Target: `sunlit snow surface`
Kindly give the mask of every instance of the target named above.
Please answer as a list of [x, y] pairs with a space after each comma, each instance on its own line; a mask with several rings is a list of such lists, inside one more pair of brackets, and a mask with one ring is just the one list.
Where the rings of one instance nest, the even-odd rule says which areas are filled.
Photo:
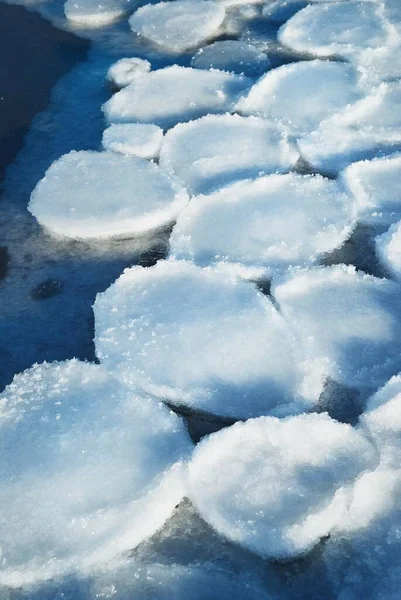
[[[1, 361], [5, 381], [34, 362], [64, 360], [39, 364], [17, 375], [0, 397], [0, 597], [5, 600], [133, 600], [232, 600], [399, 600], [401, 581], [400, 552], [401, 458], [401, 213], [400, 209], [401, 93], [401, 3], [397, 0], [175, 0], [164, 2], [66, 0], [23, 2], [56, 24], [92, 41], [88, 60], [57, 85], [47, 111], [37, 117], [19, 156], [6, 177], [2, 216], [9, 259], [0, 288]], [[68, 360], [74, 356], [101, 364]]]

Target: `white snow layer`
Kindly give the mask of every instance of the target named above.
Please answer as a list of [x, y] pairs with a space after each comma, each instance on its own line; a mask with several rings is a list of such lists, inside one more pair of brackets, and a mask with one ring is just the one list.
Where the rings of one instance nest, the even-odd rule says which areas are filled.
[[394, 282], [357, 272], [354, 267], [340, 266], [314, 268], [289, 274], [283, 283], [277, 285], [273, 291], [284, 317], [293, 327], [306, 354], [306, 378], [304, 394], [316, 399], [320, 394], [324, 380], [328, 377], [344, 385], [364, 391], [377, 388], [400, 370], [401, 363], [400, 286]]
[[341, 180], [350, 194], [355, 198], [358, 220], [373, 226], [377, 225], [387, 227], [401, 219], [401, 154], [396, 154], [384, 158], [353, 163], [341, 173]]
[[214, 36], [219, 30], [225, 18], [225, 10], [222, 4], [208, 0], [176, 0], [172, 2], [161, 2], [157, 4], [149, 4], [138, 9], [129, 20], [130, 27], [135, 33], [161, 47], [165, 50], [179, 53], [189, 48], [195, 47], [204, 41]]
[[293, 558], [310, 550], [342, 520], [347, 507], [355, 478], [377, 461], [376, 451], [366, 438], [350, 426], [336, 422], [326, 414], [306, 414], [281, 420], [270, 417], [263, 417], [236, 424], [208, 437], [196, 447], [189, 468], [189, 495], [205, 520], [222, 534], [264, 557], [277, 558]]
[[281, 27], [278, 33], [278, 38], [281, 43], [298, 52], [311, 54], [322, 57], [337, 56], [352, 58], [362, 50], [381, 47], [390, 44], [392, 31], [379, 6], [373, 2], [357, 1], [351, 0], [347, 2], [326, 2], [308, 6], [297, 13]]
[[108, 151], [118, 152], [118, 153], [137, 156], [146, 159], [153, 159], [158, 158], [163, 139], [163, 132], [160, 127], [150, 124], [128, 123], [126, 124], [116, 124], [112, 125], [104, 131], [102, 141], [103, 148]]
[[375, 241], [376, 253], [382, 263], [386, 268], [389, 274], [397, 279], [401, 279], [401, 220], [395, 224], [385, 233], [377, 237]]
[[122, 58], [110, 67], [107, 73], [107, 79], [117, 87], [122, 88], [132, 83], [139, 77], [147, 73], [151, 70], [151, 65], [149, 61], [139, 58], [134, 57], [132, 58]]
[[0, 568], [0, 583], [15, 586], [74, 571], [85, 571], [130, 550], [161, 527], [185, 492], [184, 477], [185, 461], [193, 448], [182, 420], [158, 402], [126, 389], [100, 366], [72, 360], [68, 362], [37, 365], [17, 376], [0, 397], [0, 434], [1, 454], [0, 521], [2, 558]]
[[106, 24], [114, 21], [133, 9], [137, 3], [136, 0], [132, 1], [128, 0], [67, 0], [64, 5], [64, 9], [67, 19], [79, 24], [91, 27], [100, 27]]
[[318, 170], [336, 172], [340, 171], [355, 161], [374, 158], [384, 154], [388, 154], [401, 149], [401, 82], [383, 83], [373, 90], [371, 94], [322, 122], [318, 129], [314, 132], [301, 138], [298, 142], [298, 146], [301, 156], [311, 165]]
[[350, 65], [329, 61], [315, 60], [284, 65], [267, 73], [259, 79], [251, 89], [248, 95], [239, 101], [237, 108], [242, 114], [254, 114], [268, 118], [283, 124], [288, 132], [297, 135], [313, 131], [323, 119], [358, 100], [362, 97], [354, 70]]
[[124, 88], [112, 97], [102, 108], [109, 123], [134, 122], [153, 123], [165, 128], [171, 127], [180, 122], [198, 118], [209, 113], [223, 113], [233, 111], [236, 103], [241, 95], [251, 86], [251, 80], [238, 75], [217, 71], [209, 71], [198, 69], [186, 68], [176, 65], [151, 72], [135, 79], [130, 85]]
[[180, 124], [166, 134], [160, 156], [160, 165], [173, 172], [188, 188], [194, 194], [202, 194], [211, 192], [239, 180], [277, 172], [286, 172], [295, 164], [299, 156], [295, 149], [288, 142], [279, 129], [268, 121], [258, 117], [242, 117], [238, 115], [211, 115], [186, 124]]
[[349, 235], [354, 224], [354, 204], [335, 182], [319, 176], [304, 176], [291, 173], [286, 175], [272, 175], [256, 179], [239, 182], [208, 196], [195, 197], [180, 215], [170, 238], [170, 252], [175, 258], [192, 260], [202, 266], [223, 260], [244, 265], [265, 267], [271, 275], [275, 270], [285, 269], [290, 265], [312, 265], [320, 255], [341, 245]]
[[305, 407], [303, 400], [297, 396], [298, 370], [292, 333], [269, 299], [259, 292], [254, 285], [237, 278], [232, 270], [225, 271], [224, 267], [202, 269], [186, 261], [160, 261], [152, 268], [133, 267], [127, 270], [108, 290], [98, 295], [94, 304], [96, 353], [100, 360], [127, 384], [137, 386], [171, 403], [229, 418], [245, 418], [275, 412], [298, 411]]
[[191, 66], [200, 69], [217, 69], [244, 75], [249, 76], [253, 76], [260, 75], [271, 67], [270, 62], [267, 56], [255, 47], [242, 41], [232, 40], [218, 41], [203, 48], [201, 48], [191, 60]]
[[96, 238], [136, 234], [159, 227], [173, 221], [188, 201], [188, 194], [169, 174], [155, 164], [134, 156], [125, 156], [112, 152], [73, 151], [53, 163], [32, 193], [28, 209], [44, 227], [61, 236], [81, 238]]

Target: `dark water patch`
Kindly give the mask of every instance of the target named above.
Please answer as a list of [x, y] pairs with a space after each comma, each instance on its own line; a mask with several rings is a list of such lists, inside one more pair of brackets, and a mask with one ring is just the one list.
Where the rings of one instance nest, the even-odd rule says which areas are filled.
[[35, 114], [44, 109], [48, 103], [49, 93], [55, 82], [79, 61], [83, 60], [88, 48], [88, 42], [66, 32], [55, 29], [46, 21], [36, 14], [27, 11], [22, 7], [0, 3], [0, 54], [2, 58], [0, 62], [0, 183], [4, 175], [5, 169], [22, 145], [24, 137]]

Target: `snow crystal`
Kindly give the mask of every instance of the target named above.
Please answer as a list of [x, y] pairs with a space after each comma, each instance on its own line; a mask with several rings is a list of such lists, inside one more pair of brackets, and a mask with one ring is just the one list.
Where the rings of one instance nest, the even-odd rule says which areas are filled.
[[396, 151], [401, 149], [401, 82], [383, 83], [379, 86], [368, 96], [322, 122], [319, 128], [314, 132], [298, 140], [298, 147], [302, 156], [307, 162], [318, 170], [325, 171], [338, 172], [357, 160], [369, 159]]
[[200, 49], [192, 59], [191, 64], [194, 67], [200, 69], [217, 69], [246, 75], [252, 77], [260, 75], [271, 67], [270, 62], [267, 56], [255, 47], [247, 43], [235, 40], [227, 40], [225, 41], [219, 41]]
[[122, 88], [132, 83], [139, 77], [147, 73], [151, 70], [151, 64], [146, 60], [134, 57], [132, 58], [124, 58], [119, 60], [110, 67], [107, 74], [107, 79], [118, 88]]
[[282, 123], [290, 133], [297, 134], [311, 132], [317, 127], [321, 120], [327, 117], [361, 98], [361, 93], [358, 89], [357, 80], [353, 68], [346, 64], [320, 60], [315, 60], [284, 65], [267, 73], [252, 87], [248, 95], [239, 101], [237, 108], [242, 114], [254, 114], [266, 117]]
[[178, 53], [197, 46], [204, 41], [216, 35], [225, 18], [225, 8], [217, 2], [206, 0], [176, 0], [172, 2], [161, 2], [157, 4], [149, 4], [138, 9], [129, 20], [130, 28], [136, 33], [166, 50]]
[[171, 176], [155, 164], [136, 157], [126, 156], [112, 152], [73, 151], [53, 163], [32, 193], [28, 209], [44, 227], [61, 236], [84, 238], [106, 237], [135, 234], [156, 228], [173, 221], [188, 201], [188, 194]]
[[329, 377], [341, 384], [363, 391], [377, 388], [400, 369], [401, 339], [399, 297], [401, 289], [395, 282], [377, 278], [356, 271], [354, 267], [338, 266], [315, 268], [290, 274], [282, 284], [277, 285], [273, 293], [279, 304], [282, 313], [298, 334], [307, 356], [306, 368], [308, 372], [304, 393], [316, 398], [320, 395], [324, 379]]
[[196, 197], [180, 215], [170, 240], [170, 249], [172, 256], [193, 260], [201, 266], [223, 260], [250, 266], [264, 266], [270, 272], [275, 269], [284, 269], [291, 265], [304, 265], [313, 264], [319, 255], [340, 246], [350, 234], [353, 224], [353, 204], [348, 196], [342, 192], [337, 183], [318, 176], [303, 176], [293, 173], [285, 175], [275, 175], [239, 182], [208, 196]]
[[163, 405], [123, 387], [101, 367], [73, 360], [68, 362], [37, 365], [17, 376], [0, 397], [1, 480], [0, 497], [0, 514], [2, 557], [0, 569], [1, 584], [16, 586], [76, 570], [86, 570], [134, 547], [157, 530], [170, 515], [184, 493], [184, 465], [192, 446], [183, 422]]
[[112, 22], [128, 12], [132, 5], [129, 0], [102, 0], [100, 3], [99, 0], [67, 0], [64, 6], [65, 14], [68, 20], [87, 26], [103, 26], [108, 23]]
[[160, 164], [177, 175], [194, 194], [208, 193], [242, 179], [251, 178], [270, 173], [288, 171], [298, 158], [298, 154], [282, 135], [278, 128], [264, 119], [257, 117], [242, 117], [238, 115], [213, 115], [185, 124], [180, 124], [166, 134], [160, 156]]
[[355, 197], [357, 210], [358, 220], [373, 225], [389, 226], [401, 218], [401, 154], [396, 154], [385, 158], [358, 162], [351, 165], [345, 169], [341, 175], [342, 182], [350, 193]]
[[219, 71], [208, 71], [182, 67], [176, 65], [151, 72], [142, 76], [113, 96], [103, 107], [107, 120], [111, 123], [131, 122], [154, 123], [164, 128], [172, 127], [181, 121], [186, 121], [200, 117], [209, 113], [223, 113], [233, 110], [239, 96], [251, 86], [251, 80], [244, 77]]
[[281, 43], [298, 52], [304, 52], [323, 57], [337, 55], [351, 58], [360, 51], [369, 48], [385, 46], [390, 40], [391, 33], [387, 22], [383, 17], [379, 8], [375, 3], [350, 0], [349, 2], [328, 2], [308, 6], [297, 13], [280, 28], [278, 38]]
[[363, 436], [350, 426], [336, 422], [326, 414], [306, 414], [281, 420], [271, 417], [264, 417], [237, 424], [209, 436], [196, 447], [189, 468], [189, 496], [194, 502], [202, 517], [220, 533], [266, 558], [292, 558], [311, 550], [343, 517], [350, 494], [350, 486], [361, 472], [376, 462], [376, 450]]
[[285, 405], [284, 410], [291, 410], [297, 400], [302, 407], [304, 403], [296, 397], [298, 371], [294, 356], [293, 338], [286, 324], [269, 299], [261, 294], [254, 285], [236, 278], [232, 271], [225, 272], [224, 268], [202, 269], [186, 261], [162, 261], [152, 268], [133, 267], [127, 270], [106, 292], [98, 295], [94, 306], [95, 318], [95, 343], [97, 356], [129, 385], [136, 385], [172, 403], [230, 418], [244, 418], [268, 413]]
[[158, 157], [163, 139], [163, 130], [156, 125], [148, 124], [131, 123], [133, 124], [116, 124], [112, 125], [103, 132], [102, 144], [105, 150], [136, 156], [146, 159], [154, 159]]

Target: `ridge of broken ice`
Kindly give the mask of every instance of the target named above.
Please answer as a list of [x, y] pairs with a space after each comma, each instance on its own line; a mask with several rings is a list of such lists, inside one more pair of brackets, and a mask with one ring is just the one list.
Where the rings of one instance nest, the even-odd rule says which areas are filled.
[[83, 572], [130, 550], [155, 532], [171, 514], [185, 492], [184, 467], [192, 447], [187, 431], [181, 419], [155, 400], [126, 389], [101, 366], [74, 361], [37, 365], [16, 376], [0, 397], [0, 420], [1, 460], [0, 516], [2, 557], [0, 568], [0, 583], [15, 586], [77, 571]]
[[236, 277], [233, 269], [224, 270], [224, 266], [202, 269], [189, 262], [168, 260], [159, 262], [151, 268], [134, 267], [125, 270], [123, 274], [108, 290], [97, 296], [94, 306], [95, 320], [95, 345], [98, 358], [127, 384], [137, 386], [175, 405], [223, 417], [237, 419], [279, 411], [298, 412], [307, 405], [296, 391], [300, 375], [296, 361], [293, 337], [289, 328], [270, 300], [257, 290], [255, 286]]
[[242, 76], [220, 71], [211, 71], [182, 67], [175, 65], [147, 73], [136, 79], [113, 96], [102, 108], [109, 123], [135, 122], [156, 124], [165, 129], [173, 126], [180, 122], [187, 121], [212, 113], [223, 113], [233, 111], [238, 98], [252, 85], [251, 80]]
[[63, 156], [51, 165], [32, 193], [28, 209], [34, 215], [41, 225], [60, 236], [80, 238], [97, 238], [136, 234], [157, 228], [172, 222], [188, 201], [188, 196], [184, 188], [171, 176], [156, 164], [134, 156], [126, 156], [112, 152], [74, 151]]

